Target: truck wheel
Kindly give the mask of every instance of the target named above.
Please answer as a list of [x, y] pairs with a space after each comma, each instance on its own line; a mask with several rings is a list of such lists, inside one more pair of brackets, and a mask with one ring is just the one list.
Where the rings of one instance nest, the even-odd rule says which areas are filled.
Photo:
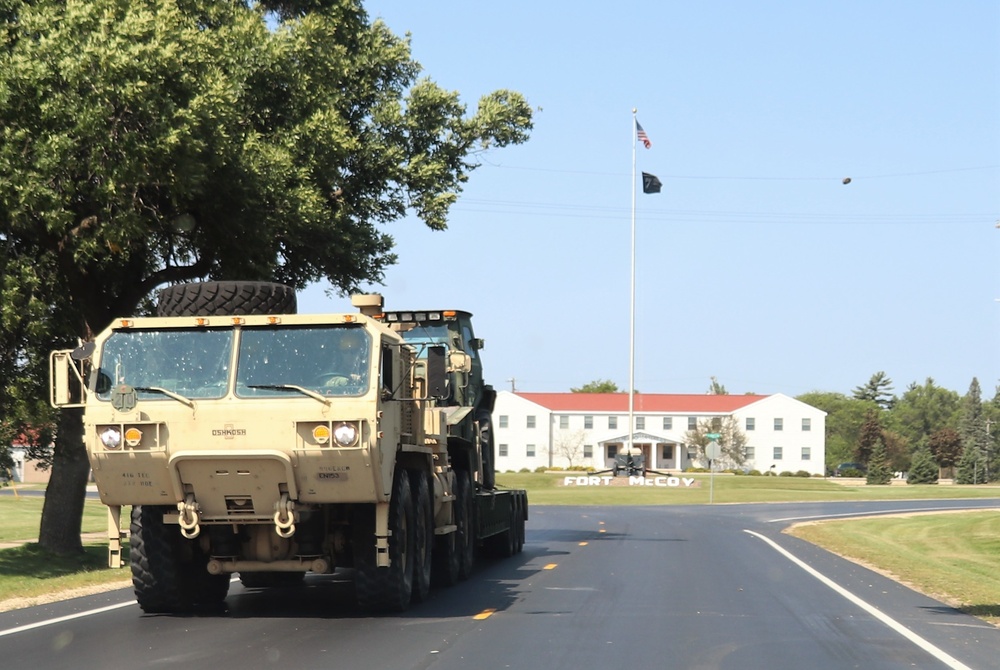
[[205, 316], [228, 315], [293, 314], [298, 308], [294, 289], [286, 285], [268, 282], [236, 281], [210, 281], [180, 284], [164, 288], [158, 293], [157, 316]]
[[411, 601], [413, 581], [414, 545], [413, 541], [414, 511], [408, 476], [403, 468], [397, 468], [394, 477], [389, 513], [389, 534], [388, 543], [389, 567], [377, 567], [374, 531], [375, 525], [375, 506], [368, 505], [358, 506], [354, 521], [355, 531], [355, 545], [354, 549], [356, 573], [355, 583], [358, 603], [364, 609], [378, 611], [404, 611]]
[[132, 506], [130, 536], [130, 564], [135, 595], [140, 606], [146, 613], [167, 613], [188, 611], [197, 606], [217, 606], [223, 602], [228, 592], [230, 580], [229, 575], [210, 575], [204, 567], [207, 560], [196, 544], [183, 539], [177, 528], [167, 526], [163, 521], [164, 508], [147, 506]]
[[410, 484], [414, 499], [414, 562], [413, 599], [418, 602], [425, 601], [429, 594], [431, 583], [432, 557], [434, 530], [434, 518], [427, 477], [426, 473], [420, 470], [410, 470]]
[[471, 575], [475, 558], [476, 536], [474, 512], [473, 485], [470, 472], [461, 470], [455, 470], [456, 485], [455, 490], [456, 498], [455, 503], [455, 522], [458, 528], [456, 532], [456, 547], [459, 558], [459, 580], [465, 580]]
[[[460, 559], [457, 541], [457, 532], [453, 531], [444, 535], [435, 536], [432, 560], [432, 576], [433, 582], [436, 586], [449, 587], [457, 583], [459, 578]], [[452, 524], [456, 523], [455, 519], [457, 507], [457, 495], [456, 500], [452, 502]]]

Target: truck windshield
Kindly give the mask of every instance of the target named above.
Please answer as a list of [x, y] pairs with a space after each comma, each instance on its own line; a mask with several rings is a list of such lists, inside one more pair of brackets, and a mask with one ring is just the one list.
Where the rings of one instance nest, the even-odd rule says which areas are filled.
[[177, 402], [159, 388], [186, 398], [222, 398], [226, 393], [231, 357], [233, 334], [231, 329], [170, 329], [166, 330], [117, 330], [105, 341], [93, 384], [97, 397], [102, 400], [109, 400], [113, 385], [127, 384], [137, 389], [138, 399]]
[[450, 335], [448, 327], [442, 324], [429, 325], [422, 323], [418, 323], [401, 333], [406, 342], [412, 345], [416, 348], [418, 357], [425, 358], [427, 346], [439, 344], [448, 345], [452, 345], [452, 341]]
[[314, 391], [324, 396], [359, 396], [368, 391], [370, 378], [371, 338], [363, 327], [346, 325], [319, 325], [295, 327], [245, 327], [241, 332], [236, 382], [236, 394], [241, 397], [282, 397], [294, 394], [302, 395], [302, 388]]

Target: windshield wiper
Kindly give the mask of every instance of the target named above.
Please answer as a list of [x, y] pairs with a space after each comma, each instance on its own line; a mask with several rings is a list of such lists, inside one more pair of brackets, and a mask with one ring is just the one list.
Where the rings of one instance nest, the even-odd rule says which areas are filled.
[[195, 406], [194, 402], [190, 399], [184, 396], [161, 387], [134, 387], [136, 391], [145, 392], [153, 392], [162, 394], [183, 403], [193, 409]]
[[247, 385], [247, 388], [257, 389], [278, 390], [294, 390], [317, 400], [327, 405], [331, 403], [330, 399], [321, 394], [301, 386], [290, 384], [259, 384], [257, 385]]

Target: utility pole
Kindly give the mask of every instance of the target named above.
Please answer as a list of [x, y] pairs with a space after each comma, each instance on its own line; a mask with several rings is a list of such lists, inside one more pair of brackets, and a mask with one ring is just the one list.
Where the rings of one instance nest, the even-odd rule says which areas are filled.
[[516, 387], [516, 378], [512, 377], [507, 380], [505, 380], [511, 384], [511, 390], [512, 394], [517, 392]]

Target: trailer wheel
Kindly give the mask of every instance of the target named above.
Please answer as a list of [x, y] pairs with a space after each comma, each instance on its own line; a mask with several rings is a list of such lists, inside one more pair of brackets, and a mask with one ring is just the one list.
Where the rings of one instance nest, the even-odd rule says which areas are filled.
[[458, 529], [456, 533], [456, 547], [459, 558], [459, 580], [465, 580], [471, 575], [475, 560], [476, 534], [474, 512], [473, 485], [470, 472], [462, 470], [455, 470], [456, 485], [455, 490], [456, 497], [455, 504], [455, 522]]
[[196, 316], [282, 314], [294, 314], [298, 308], [294, 289], [286, 285], [268, 282], [242, 281], [210, 281], [180, 284], [164, 288], [158, 293], [157, 316]]
[[166, 613], [187, 611], [199, 606], [219, 606], [228, 594], [230, 575], [210, 575], [205, 568], [207, 560], [196, 543], [183, 539], [177, 528], [167, 526], [163, 521], [164, 508], [152, 506], [133, 506], [131, 514], [130, 537], [130, 564], [135, 595], [139, 605], [146, 613]]
[[355, 545], [354, 550], [356, 573], [355, 585], [358, 603], [363, 609], [378, 611], [403, 611], [410, 603], [413, 589], [414, 547], [413, 539], [414, 517], [413, 500], [406, 471], [397, 467], [394, 477], [391, 500], [389, 508], [389, 536], [388, 541], [389, 567], [377, 567], [374, 531], [375, 527], [375, 508], [371, 505], [357, 506], [354, 520], [355, 532]]
[[434, 530], [434, 519], [427, 477], [426, 473], [420, 470], [409, 470], [411, 488], [414, 500], [414, 522], [413, 526], [414, 546], [414, 556], [413, 599], [418, 602], [424, 601], [429, 595], [431, 583], [432, 557]]

